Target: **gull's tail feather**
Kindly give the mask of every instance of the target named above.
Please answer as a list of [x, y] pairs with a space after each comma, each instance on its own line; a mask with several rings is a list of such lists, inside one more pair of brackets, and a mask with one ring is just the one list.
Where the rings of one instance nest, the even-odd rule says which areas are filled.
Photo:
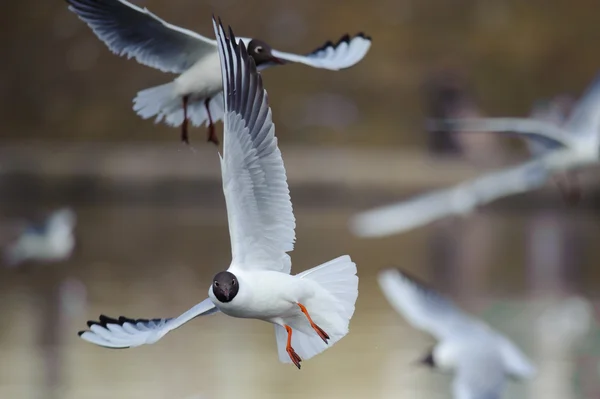
[[[175, 94], [174, 82], [169, 83], [153, 87], [138, 92], [133, 101], [134, 103], [133, 109], [142, 118], [147, 119], [156, 116], [156, 122], [159, 122], [175, 109], [181, 110], [182, 106], [182, 99]], [[182, 116], [180, 123], [184, 120]]]
[[[299, 329], [292, 325], [293, 332], [292, 337], [292, 347], [304, 361], [324, 351], [345, 336], [348, 332], [349, 322], [355, 311], [355, 305], [358, 295], [358, 281], [356, 266], [349, 256], [345, 255], [299, 274], [295, 277], [314, 281], [318, 286], [316, 294], [303, 304], [314, 322], [326, 332], [330, 338], [327, 345], [313, 330]], [[282, 362], [287, 363], [291, 361], [286, 351], [287, 333], [283, 327], [276, 324], [275, 328], [279, 357]], [[302, 321], [306, 323], [302, 314]]]
[[[157, 86], [140, 91], [134, 99], [134, 110], [138, 115], [144, 119], [155, 117], [155, 123], [164, 122], [169, 125], [175, 127], [180, 126], [183, 122], [184, 117], [183, 108], [183, 101], [182, 97], [175, 94], [174, 83], [173, 82]], [[208, 125], [209, 120], [206, 108], [206, 98], [194, 98], [189, 99], [187, 107], [189, 121], [194, 126]], [[211, 115], [213, 122], [217, 122], [223, 118], [224, 109], [223, 96], [219, 93], [209, 100], [209, 106]]]

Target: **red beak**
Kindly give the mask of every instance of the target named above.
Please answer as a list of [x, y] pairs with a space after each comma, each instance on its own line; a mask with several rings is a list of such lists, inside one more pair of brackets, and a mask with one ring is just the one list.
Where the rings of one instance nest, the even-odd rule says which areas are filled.
[[273, 62], [280, 65], [284, 65], [286, 63], [285, 61], [280, 59], [276, 57], [272, 57], [271, 60]]

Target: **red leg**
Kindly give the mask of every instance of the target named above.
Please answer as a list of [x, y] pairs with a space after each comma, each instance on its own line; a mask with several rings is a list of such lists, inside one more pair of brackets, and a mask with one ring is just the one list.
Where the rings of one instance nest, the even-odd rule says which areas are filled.
[[305, 314], [312, 328], [313, 328], [326, 344], [328, 343], [327, 339], [331, 339], [330, 338], [326, 332], [313, 322], [307, 310], [302, 304], [298, 303], [298, 305], [303, 313]]
[[183, 110], [184, 118], [182, 124], [181, 138], [182, 142], [183, 142], [189, 145], [188, 128], [188, 114], [187, 110], [188, 100], [188, 96], [184, 96], [183, 99]]
[[210, 111], [209, 105], [210, 99], [211, 98], [207, 98], [205, 101], [205, 105], [209, 121], [208, 132], [208, 141], [213, 143], [218, 146], [219, 145], [219, 141], [216, 135], [214, 125]]
[[292, 329], [290, 326], [286, 325], [284, 326], [288, 334], [286, 349], [286, 351], [288, 354], [293, 363], [295, 364], [298, 369], [302, 369], [300, 363], [302, 360], [292, 347], [291, 344], [292, 333]]

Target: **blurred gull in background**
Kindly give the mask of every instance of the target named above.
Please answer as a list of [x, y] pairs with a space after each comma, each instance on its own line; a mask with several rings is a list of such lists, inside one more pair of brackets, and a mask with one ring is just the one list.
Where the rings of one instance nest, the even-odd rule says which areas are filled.
[[[217, 42], [192, 31], [170, 24], [150, 12], [124, 0], [68, 0], [70, 10], [77, 14], [114, 53], [136, 59], [139, 63], [167, 72], [181, 74], [172, 82], [140, 91], [134, 100], [134, 110], [144, 119], [156, 116], [156, 122], [163, 120], [171, 126], [182, 126], [182, 140], [189, 143], [187, 125], [189, 119], [195, 127], [208, 123], [208, 140], [218, 145], [213, 123], [223, 118], [224, 108]], [[365, 56], [371, 45], [371, 38], [360, 33], [353, 37], [345, 35], [335, 44], [330, 41], [307, 55], [299, 55], [275, 50], [263, 41], [249, 38], [241, 38], [260, 71], [275, 65], [292, 62], [330, 70], [339, 70], [353, 66]]]
[[438, 157], [443, 156], [460, 156], [476, 164], [488, 164], [498, 158], [500, 154], [497, 137], [490, 135], [478, 135], [453, 131], [443, 121], [450, 119], [479, 118], [483, 116], [481, 109], [471, 87], [465, 71], [450, 64], [450, 66], [445, 65], [430, 74], [423, 85], [424, 105], [427, 117], [426, 128], [429, 139], [428, 146], [430, 151]]
[[458, 131], [489, 132], [512, 132], [526, 139], [540, 144], [530, 148], [534, 153], [533, 159], [518, 166], [500, 170], [458, 185], [452, 188], [439, 190], [400, 203], [382, 207], [361, 213], [351, 219], [350, 228], [356, 234], [363, 237], [373, 237], [390, 235], [411, 229], [451, 215], [466, 215], [479, 206], [507, 196], [530, 191], [542, 187], [552, 176], [556, 177], [562, 191], [570, 202], [578, 198], [578, 187], [573, 175], [567, 174], [576, 168], [598, 164], [600, 153], [600, 78], [598, 78], [576, 106], [571, 114], [562, 126], [550, 122], [527, 118], [488, 118], [445, 121]]
[[73, 210], [67, 208], [63, 208], [50, 214], [46, 220], [39, 224], [30, 224], [25, 227], [17, 239], [13, 242], [6, 246], [4, 253], [4, 261], [8, 266], [13, 267], [29, 260], [47, 262], [56, 262], [65, 260], [69, 258], [75, 246], [75, 239], [73, 232], [76, 222], [76, 216]]
[[455, 399], [500, 399], [507, 376], [520, 379], [532, 378], [537, 373], [536, 369], [514, 344], [482, 322], [466, 314], [456, 307], [453, 303], [402, 272], [394, 269], [386, 269], [378, 274], [378, 282], [385, 296], [395, 310], [404, 316], [411, 325], [432, 335], [439, 341], [420, 362], [442, 372], [455, 373], [453, 385], [453, 395]]
[[347, 254], [294, 276], [290, 275], [291, 259], [287, 253], [293, 250], [295, 241], [295, 222], [284, 165], [275, 134], [275, 130], [261, 77], [246, 51], [242, 40], [238, 43], [231, 29], [227, 40], [222, 25], [213, 19], [224, 81], [225, 126], [223, 155], [220, 157], [224, 192], [231, 238], [232, 260], [229, 268], [216, 274], [208, 292], [209, 298], [176, 318], [147, 320], [117, 319], [100, 316], [99, 322], [88, 322], [90, 330], [79, 332], [81, 338], [94, 344], [111, 348], [123, 348], [155, 343], [169, 332], [199, 316], [221, 312], [233, 317], [263, 320], [274, 324], [280, 362], [295, 364], [300, 369], [300, 362], [323, 352], [348, 333], [349, 322], [354, 313], [358, 292], [358, 280], [356, 266]]

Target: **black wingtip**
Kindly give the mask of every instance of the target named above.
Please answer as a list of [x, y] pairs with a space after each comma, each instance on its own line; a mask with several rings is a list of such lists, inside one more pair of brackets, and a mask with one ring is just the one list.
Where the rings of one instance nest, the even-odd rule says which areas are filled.
[[135, 323], [137, 322], [133, 319], [128, 318], [123, 316], [120, 316], [118, 320], [118, 323], [122, 325], [125, 323], [137, 324]]
[[342, 42], [349, 43], [357, 37], [360, 37], [371, 42], [372, 40], [371, 36], [367, 35], [363, 32], [360, 32], [354, 36], [351, 36], [347, 33], [342, 36], [335, 44], [330, 40], [325, 43], [321, 46], [310, 53], [311, 54], [317, 53], [330, 47], [336, 49]]
[[90, 321], [86, 321], [88, 322], [86, 323], [88, 327], [92, 327], [94, 325], [102, 325], [99, 322], [91, 320], [88, 320]]
[[228, 26], [229, 38], [230, 41], [235, 45], [237, 42], [236, 37], [231, 26]]
[[224, 29], [221, 17], [219, 15], [218, 19], [218, 23], [220, 28], [224, 33], [225, 31], [225, 29]]
[[371, 36], [364, 33], [364, 32], [360, 32], [355, 36], [360, 37], [366, 40], [371, 41], [372, 41], [372, 37]]
[[77, 333], [79, 337], [80, 337], [87, 331], [80, 331]]

